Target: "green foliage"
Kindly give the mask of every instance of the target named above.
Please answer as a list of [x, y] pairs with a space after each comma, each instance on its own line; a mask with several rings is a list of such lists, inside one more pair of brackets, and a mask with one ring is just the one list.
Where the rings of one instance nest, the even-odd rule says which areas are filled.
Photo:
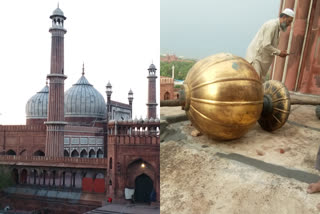
[[187, 74], [190, 69], [195, 63], [197, 61], [191, 61], [191, 59], [189, 63], [189, 61], [183, 61], [165, 62], [161, 61], [160, 64], [160, 75], [163, 76], [172, 77], [172, 67], [174, 64], [175, 68], [175, 74], [174, 79], [184, 80], [185, 79]]
[[13, 185], [13, 181], [10, 170], [8, 167], [4, 166], [0, 166], [0, 190], [2, 190], [2, 189], [7, 187]]
[[181, 88], [181, 85], [174, 85], [174, 88]]

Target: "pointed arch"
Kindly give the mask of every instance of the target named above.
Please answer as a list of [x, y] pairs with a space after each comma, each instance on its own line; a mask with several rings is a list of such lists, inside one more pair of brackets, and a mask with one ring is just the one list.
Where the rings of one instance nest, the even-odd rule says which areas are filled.
[[167, 91], [164, 95], [164, 100], [169, 100], [170, 98], [170, 93]]
[[89, 158], [95, 158], [96, 156], [96, 154], [94, 150], [92, 148], [89, 152]]
[[73, 150], [71, 153], [71, 157], [79, 157], [79, 154], [77, 150]]
[[11, 149], [7, 151], [6, 154], [7, 155], [16, 155], [16, 152], [13, 150]]
[[34, 152], [33, 156], [45, 156], [45, 153], [41, 150], [36, 150], [38, 151]]
[[83, 149], [80, 154], [80, 157], [85, 158], [89, 157], [88, 156], [88, 154], [86, 150], [84, 149]]
[[100, 149], [98, 149], [97, 154], [97, 158], [103, 158], [104, 156], [103, 151]]

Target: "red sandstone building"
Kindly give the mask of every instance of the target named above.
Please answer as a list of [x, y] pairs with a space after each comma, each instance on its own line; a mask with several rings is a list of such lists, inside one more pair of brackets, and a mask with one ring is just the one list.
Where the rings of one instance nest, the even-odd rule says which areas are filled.
[[295, 12], [295, 17], [290, 29], [285, 32], [280, 33], [279, 49], [284, 50], [288, 50], [289, 53], [294, 53], [285, 58], [276, 57], [271, 74], [271, 79], [277, 80], [283, 82], [289, 90], [309, 94], [320, 95], [320, 18], [320, 1], [314, 0], [306, 0], [302, 1], [294, 0], [281, 0], [280, 11], [281, 11], [285, 8], [292, 8]]
[[174, 64], [172, 67], [172, 78], [163, 76], [160, 76], [160, 100], [166, 100], [179, 99], [179, 90], [178, 88], [174, 88]]
[[[71, 88], [64, 92], [64, 82], [67, 78], [64, 72], [64, 36], [66, 32], [64, 25], [66, 18], [61, 9], [57, 8], [50, 17], [52, 21], [52, 26], [49, 30], [52, 36], [51, 51], [51, 67], [50, 72], [47, 76], [49, 83], [40, 91], [30, 98], [26, 105], [26, 125], [20, 125], [0, 126], [0, 164], [10, 167], [15, 182], [18, 186], [9, 188], [8, 192], [12, 195], [21, 195], [32, 198], [42, 198], [38, 191], [50, 191], [51, 199], [64, 201], [64, 205], [69, 200], [76, 201], [81, 207], [74, 206], [75, 211], [82, 212], [87, 210], [86, 206], [99, 205], [108, 198], [115, 200], [125, 200], [125, 189], [134, 190], [134, 200], [138, 202], [149, 202], [152, 193], [157, 202], [160, 198], [159, 139], [159, 121], [156, 117], [157, 104], [156, 99], [156, 68], [152, 63], [148, 69], [148, 101], [147, 105], [148, 117], [143, 120], [132, 119], [132, 112], [133, 92], [129, 90], [128, 97], [129, 104], [122, 103], [111, 100], [112, 88], [110, 82], [106, 85], [107, 104], [104, 98], [89, 82], [85, 76], [84, 66], [80, 79]], [[19, 205], [18, 201], [9, 197], [0, 203], [9, 203], [13, 207]], [[49, 202], [42, 202], [41, 206], [50, 206]], [[72, 205], [60, 209], [71, 209]], [[28, 205], [21, 203], [28, 209]]]
[[174, 94], [174, 79], [169, 77], [160, 76], [160, 100], [170, 100], [175, 99]]

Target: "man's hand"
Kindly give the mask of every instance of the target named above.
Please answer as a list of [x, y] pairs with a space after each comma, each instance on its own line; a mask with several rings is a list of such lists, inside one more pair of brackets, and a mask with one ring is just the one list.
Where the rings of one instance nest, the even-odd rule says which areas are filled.
[[278, 55], [281, 57], [287, 57], [285, 56], [290, 55], [286, 52], [288, 51], [280, 51], [282, 52]]

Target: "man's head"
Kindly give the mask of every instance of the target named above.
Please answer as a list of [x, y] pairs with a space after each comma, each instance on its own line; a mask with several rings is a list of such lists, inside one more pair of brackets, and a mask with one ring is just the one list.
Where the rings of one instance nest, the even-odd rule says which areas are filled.
[[290, 26], [293, 20], [294, 16], [295, 15], [293, 10], [288, 8], [284, 9], [280, 15], [280, 29], [281, 27], [282, 31], [286, 31], [287, 27]]

